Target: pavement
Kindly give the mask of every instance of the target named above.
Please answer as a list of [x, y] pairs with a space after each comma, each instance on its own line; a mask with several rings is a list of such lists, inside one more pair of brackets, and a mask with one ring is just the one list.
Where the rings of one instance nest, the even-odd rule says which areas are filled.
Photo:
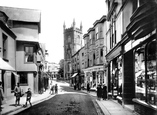
[[[2, 111], [0, 115], [13, 115], [22, 111], [29, 108], [30, 107], [29, 103], [27, 103], [27, 107], [23, 107], [24, 103], [25, 105], [26, 100], [26, 96], [24, 96], [20, 98], [20, 106], [15, 107], [15, 97], [13, 97], [10, 99], [6, 100], [5, 104], [2, 105], [2, 109], [3, 107]], [[42, 94], [33, 94], [31, 100], [32, 105], [35, 105], [52, 97], [56, 95], [55, 94], [53, 95], [49, 94], [50, 91], [48, 90], [46, 91]]]
[[[108, 99], [110, 100], [97, 100], [96, 98], [96, 101], [97, 104], [100, 108], [101, 112], [105, 115], [136, 115], [138, 114], [134, 112], [134, 108], [133, 105], [127, 105], [123, 106], [119, 104], [116, 100]], [[24, 108], [23, 105], [25, 104], [26, 98], [24, 95], [22, 98], [21, 96], [20, 102], [21, 106], [19, 106], [15, 107], [15, 97], [12, 98], [8, 100], [6, 100], [6, 103], [2, 105], [3, 108], [1, 113], [0, 115], [13, 115], [18, 113], [24, 110], [29, 108], [30, 107], [28, 103], [28, 106]], [[50, 91], [48, 90], [46, 91], [42, 94], [33, 94], [32, 96], [32, 100], [31, 98], [32, 105], [35, 105], [42, 102], [43, 101], [47, 100], [52, 97], [56, 95], [54, 93], [53, 95], [49, 94]], [[94, 96], [96, 97], [96, 92], [94, 91], [90, 91], [92, 92], [88, 93], [90, 96]], [[87, 93], [87, 91], [86, 90], [82, 90], [82, 92], [86, 92]]]
[[[112, 99], [104, 100], [101, 99], [101, 100], [96, 99], [96, 102], [101, 109], [102, 113], [105, 115], [138, 115], [134, 110], [134, 106], [132, 105], [123, 105], [123, 106], [117, 102], [118, 101]], [[96, 91], [90, 91], [90, 93], [88, 93], [89, 95], [97, 97], [96, 95]], [[83, 92], [88, 92], [85, 90], [83, 90]]]

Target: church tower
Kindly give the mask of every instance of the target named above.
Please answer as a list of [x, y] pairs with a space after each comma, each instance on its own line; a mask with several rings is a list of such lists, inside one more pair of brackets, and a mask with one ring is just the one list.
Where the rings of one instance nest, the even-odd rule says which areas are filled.
[[72, 55], [74, 55], [80, 48], [81, 50], [83, 37], [82, 28], [82, 23], [80, 24], [80, 28], [76, 28], [75, 18], [74, 20], [73, 18], [73, 22], [70, 28], [66, 28], [65, 21], [63, 25], [64, 46], [64, 79], [69, 79], [71, 76], [72, 68], [71, 63]]

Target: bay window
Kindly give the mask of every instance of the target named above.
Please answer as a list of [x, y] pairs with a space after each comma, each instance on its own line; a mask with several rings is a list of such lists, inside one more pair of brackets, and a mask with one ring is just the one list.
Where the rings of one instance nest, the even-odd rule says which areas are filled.
[[25, 49], [25, 62], [34, 62], [34, 47], [32, 46], [26, 46]]
[[157, 73], [156, 66], [156, 40], [152, 40], [152, 41], [139, 47], [136, 49], [135, 50], [135, 95], [137, 99], [144, 101], [149, 104], [151, 104], [157, 106], [157, 76], [156, 71]]

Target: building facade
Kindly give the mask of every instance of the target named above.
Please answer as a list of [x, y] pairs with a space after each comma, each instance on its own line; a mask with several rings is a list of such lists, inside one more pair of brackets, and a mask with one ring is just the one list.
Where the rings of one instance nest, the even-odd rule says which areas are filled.
[[13, 31], [9, 28], [7, 23], [9, 18], [7, 14], [6, 16], [6, 13], [2, 11], [0, 11], [0, 80], [2, 83], [4, 95], [5, 97], [9, 97], [13, 94], [11, 92], [14, 88], [18, 80], [18, 75], [16, 73], [16, 42], [16, 36]]
[[66, 29], [65, 22], [63, 26], [64, 38], [64, 79], [68, 79], [70, 78], [72, 74], [71, 75], [72, 70], [71, 59], [73, 54], [75, 54], [82, 46], [82, 23], [80, 24], [80, 28], [76, 28], [75, 20], [74, 20], [71, 28], [67, 28]]
[[71, 81], [70, 79], [71, 86], [77, 85], [76, 86], [76, 88], [81, 89], [82, 86], [83, 88], [84, 84], [84, 73], [83, 69], [85, 68], [84, 59], [84, 47], [83, 47], [77, 51], [72, 57], [72, 72]]
[[133, 104], [136, 112], [142, 115], [147, 115], [151, 114], [153, 115], [157, 114], [157, 110], [156, 108], [157, 104], [156, 83], [157, 76], [156, 75], [157, 70], [156, 67], [156, 40], [157, 36], [156, 32], [157, 2], [156, 0], [148, 1], [150, 0], [124, 0], [120, 1], [116, 0], [107, 0], [106, 2], [108, 7], [108, 11], [107, 18], [108, 22], [107, 29], [107, 46], [106, 65], [108, 85], [108, 92], [122, 104]]
[[84, 44], [85, 42], [84, 51], [84, 55], [85, 53], [84, 59], [85, 65], [85, 69], [83, 69], [85, 76], [84, 83], [85, 88], [88, 82], [89, 83], [90, 83], [91, 88], [96, 88], [98, 84], [106, 84], [106, 77], [104, 73], [104, 53], [107, 53], [104, 50], [104, 39], [106, 39], [105, 35], [106, 31], [106, 16], [102, 16], [100, 19], [95, 21], [92, 28], [89, 28], [88, 33], [86, 34], [84, 34]]
[[35, 77], [36, 84], [35, 87], [35, 91], [33, 92], [38, 93], [43, 93], [44, 90], [48, 89], [49, 74], [48, 76], [47, 72], [45, 68], [45, 63], [46, 65], [45, 61], [46, 62], [47, 51], [44, 43], [40, 43], [40, 45], [39, 43], [40, 47], [37, 53], [37, 73], [38, 71], [37, 75], [39, 76]]
[[80, 71], [81, 73], [80, 69], [81, 71], [80, 66], [80, 60], [81, 62], [79, 54], [80, 53], [80, 49], [73, 55], [72, 56], [72, 64], [71, 62], [72, 66], [72, 75], [70, 81], [71, 86], [74, 86], [75, 84], [76, 88], [80, 89], [81, 84]]
[[[9, 17], [8, 24], [9, 28], [15, 33], [17, 37], [16, 42], [16, 57], [15, 55], [16, 60], [15, 62], [17, 74], [19, 75], [18, 81], [16, 82], [19, 82], [21, 87], [24, 92], [27, 91], [28, 87], [30, 87], [33, 93], [34, 93], [38, 84], [37, 81], [38, 74], [37, 59], [37, 53], [40, 47], [39, 42], [40, 25], [41, 13], [39, 10], [29, 9], [18, 8], [8, 7], [0, 7], [0, 10], [4, 11], [8, 16]], [[32, 16], [33, 14], [33, 18]]]

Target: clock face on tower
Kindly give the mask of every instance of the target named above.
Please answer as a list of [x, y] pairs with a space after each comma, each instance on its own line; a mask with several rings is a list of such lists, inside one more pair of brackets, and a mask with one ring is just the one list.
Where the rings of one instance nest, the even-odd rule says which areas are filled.
[[69, 35], [68, 37], [68, 43], [72, 42], [71, 41], [71, 37]]

